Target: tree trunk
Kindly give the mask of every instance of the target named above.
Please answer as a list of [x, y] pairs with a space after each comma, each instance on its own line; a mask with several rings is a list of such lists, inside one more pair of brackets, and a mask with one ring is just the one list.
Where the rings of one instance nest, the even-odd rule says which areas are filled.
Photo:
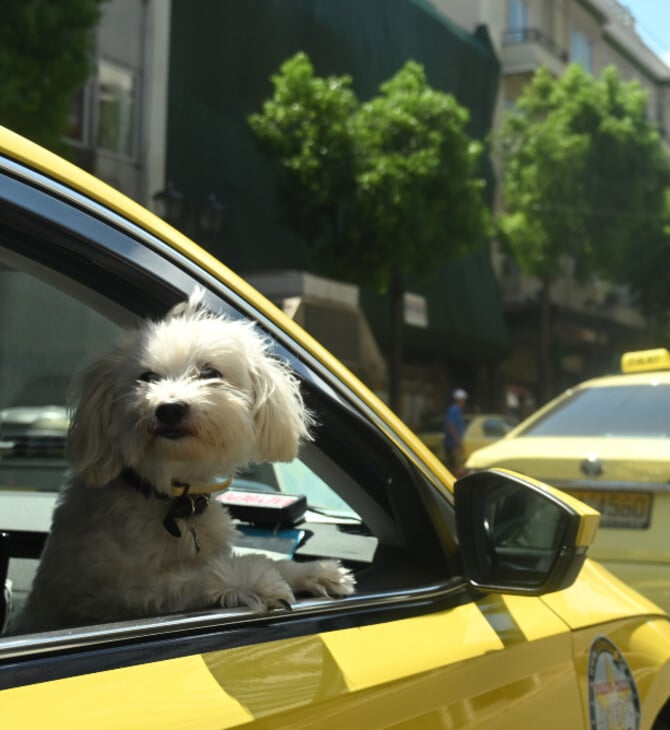
[[389, 367], [389, 405], [396, 414], [400, 415], [401, 401], [402, 366], [403, 346], [404, 310], [404, 277], [400, 270], [394, 269], [391, 279], [390, 290], [390, 336]]
[[543, 405], [551, 398], [553, 385], [551, 353], [551, 331], [552, 327], [551, 314], [551, 279], [543, 278], [541, 283], [539, 307], [537, 366], [538, 386], [538, 405]]

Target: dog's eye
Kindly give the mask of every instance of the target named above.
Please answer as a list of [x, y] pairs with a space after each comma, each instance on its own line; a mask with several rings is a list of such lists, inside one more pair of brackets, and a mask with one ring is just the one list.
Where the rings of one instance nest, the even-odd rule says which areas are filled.
[[198, 374], [199, 379], [218, 379], [222, 378], [222, 374], [219, 371], [212, 367], [204, 367], [199, 369]]
[[149, 383], [157, 382], [161, 378], [158, 374], [152, 371], [144, 371], [138, 378], [138, 380]]

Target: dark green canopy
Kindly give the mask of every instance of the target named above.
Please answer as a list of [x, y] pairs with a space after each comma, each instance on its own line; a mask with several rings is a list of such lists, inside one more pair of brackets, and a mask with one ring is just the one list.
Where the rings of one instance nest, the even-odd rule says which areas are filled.
[[[193, 204], [191, 222], [183, 224], [189, 234], [239, 273], [268, 269], [303, 269], [327, 276], [312, 257], [307, 244], [279, 225], [273, 190], [273, 166], [258, 153], [245, 119], [273, 93], [269, 79], [282, 62], [301, 49], [308, 54], [318, 75], [351, 74], [358, 97], [364, 100], [378, 93], [379, 84], [392, 76], [410, 58], [422, 64], [433, 87], [453, 94], [470, 112], [469, 134], [483, 140], [490, 130], [499, 79], [499, 64], [484, 28], [470, 33], [445, 19], [425, 0], [178, 0], [173, 0], [167, 159], [167, 177]], [[477, 361], [501, 358], [507, 348], [507, 334], [488, 253], [484, 250], [444, 267], [425, 280], [408, 283], [411, 290], [428, 297], [429, 331], [409, 331], [408, 345], [419, 354], [428, 349], [437, 356]], [[224, 229], [216, 236], [206, 236], [195, 228], [195, 206], [213, 192], [226, 206]], [[363, 302], [380, 342], [385, 340], [385, 321], [378, 295], [364, 291]], [[482, 160], [482, 175], [490, 182], [488, 193], [492, 201], [493, 177], [489, 159]]]

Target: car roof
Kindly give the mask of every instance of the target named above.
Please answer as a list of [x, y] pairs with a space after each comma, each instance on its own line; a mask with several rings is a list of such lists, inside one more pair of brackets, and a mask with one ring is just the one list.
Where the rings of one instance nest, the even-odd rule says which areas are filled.
[[670, 383], [670, 371], [662, 370], [657, 371], [648, 371], [635, 373], [621, 374], [617, 374], [602, 376], [584, 381], [572, 389], [580, 389], [598, 387], [612, 387], [645, 384]]

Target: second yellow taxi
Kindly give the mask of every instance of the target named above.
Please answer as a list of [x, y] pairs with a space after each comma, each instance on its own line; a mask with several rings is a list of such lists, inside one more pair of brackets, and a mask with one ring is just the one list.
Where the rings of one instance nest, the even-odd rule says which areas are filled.
[[624, 354], [620, 374], [588, 380], [569, 390], [532, 415], [501, 440], [471, 455], [466, 466], [472, 470], [503, 467], [527, 474], [568, 492], [601, 512], [600, 529], [590, 553], [624, 581], [670, 611], [670, 541], [666, 532], [670, 519], [670, 453], [667, 448], [670, 435], [670, 353], [663, 348]]

